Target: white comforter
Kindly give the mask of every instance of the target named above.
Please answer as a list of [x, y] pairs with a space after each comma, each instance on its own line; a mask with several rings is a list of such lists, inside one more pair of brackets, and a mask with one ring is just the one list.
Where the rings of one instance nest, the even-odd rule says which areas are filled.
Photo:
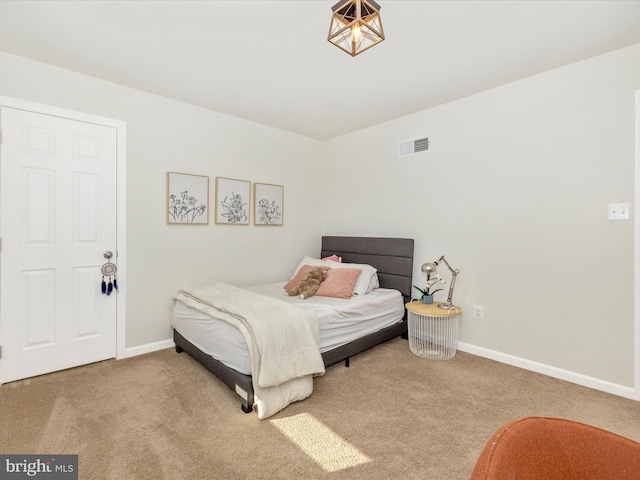
[[174, 299], [190, 307], [225, 321], [237, 328], [244, 336], [251, 358], [253, 388], [259, 419], [266, 418], [276, 413], [291, 403], [308, 397], [313, 391], [313, 376], [322, 375], [325, 371], [323, 361], [320, 353], [318, 320], [315, 313], [295, 307], [277, 299], [254, 293], [223, 283], [217, 283], [210, 286], [181, 290]]

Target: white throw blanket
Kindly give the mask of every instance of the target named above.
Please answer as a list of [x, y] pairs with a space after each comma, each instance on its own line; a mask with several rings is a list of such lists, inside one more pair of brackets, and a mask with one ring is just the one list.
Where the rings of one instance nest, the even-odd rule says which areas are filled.
[[255, 400], [260, 420], [276, 413], [291, 403], [308, 397], [313, 391], [313, 376], [324, 374], [325, 370], [319, 347], [319, 329], [317, 317], [315, 313], [295, 307], [277, 299], [255, 293], [223, 283], [217, 283], [210, 286], [180, 290], [174, 300], [226, 322], [239, 329], [245, 339], [251, 359], [252, 377]]

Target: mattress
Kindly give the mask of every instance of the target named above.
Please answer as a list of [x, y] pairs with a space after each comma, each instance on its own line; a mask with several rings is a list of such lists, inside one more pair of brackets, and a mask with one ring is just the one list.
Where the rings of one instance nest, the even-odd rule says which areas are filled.
[[[301, 308], [310, 309], [318, 315], [320, 330], [320, 348], [321, 354], [400, 321], [404, 313], [404, 305], [402, 295], [396, 290], [378, 288], [366, 295], [342, 299], [314, 296], [304, 300], [297, 297], [290, 297], [285, 294], [283, 288], [285, 282], [245, 287], [248, 290], [280, 299]], [[244, 339], [239, 330], [225, 322], [191, 308], [179, 302], [175, 302], [173, 313], [173, 326], [183, 336], [199, 349], [233, 369], [243, 374], [250, 375], [251, 371], [249, 353]]]

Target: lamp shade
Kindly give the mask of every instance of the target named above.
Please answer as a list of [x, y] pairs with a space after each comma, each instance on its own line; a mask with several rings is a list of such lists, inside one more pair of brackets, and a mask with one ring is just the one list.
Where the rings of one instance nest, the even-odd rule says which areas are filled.
[[422, 273], [429, 274], [437, 274], [436, 264], [433, 262], [427, 262], [422, 265], [421, 269]]
[[328, 37], [328, 41], [354, 57], [385, 39], [379, 11], [381, 7], [373, 0], [342, 0], [332, 7], [332, 18]]

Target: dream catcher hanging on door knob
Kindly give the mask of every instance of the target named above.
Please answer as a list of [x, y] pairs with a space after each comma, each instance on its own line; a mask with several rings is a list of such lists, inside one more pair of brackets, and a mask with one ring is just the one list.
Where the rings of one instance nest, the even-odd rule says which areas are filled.
[[114, 289], [117, 291], [118, 287], [116, 276], [117, 266], [110, 261], [113, 255], [112, 252], [108, 251], [102, 255], [109, 261], [103, 265], [101, 269], [102, 277], [101, 288], [102, 294], [111, 295]]

